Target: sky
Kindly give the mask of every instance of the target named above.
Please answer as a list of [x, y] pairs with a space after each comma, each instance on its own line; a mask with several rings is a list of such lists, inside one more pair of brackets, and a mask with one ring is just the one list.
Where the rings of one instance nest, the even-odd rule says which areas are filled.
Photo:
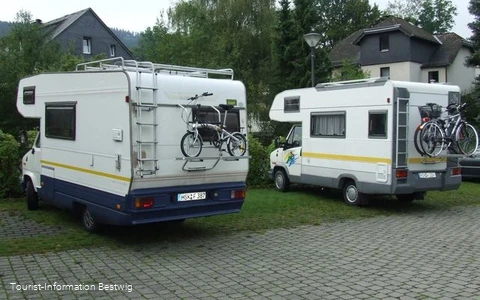
[[[166, 10], [169, 6], [174, 6], [176, 0], [137, 0], [127, 5], [128, 2], [105, 0], [87, 0], [70, 2], [63, 0], [13, 0], [5, 1], [0, 9], [0, 21], [14, 21], [17, 11], [24, 10], [30, 11], [34, 19], [41, 19], [44, 23], [68, 14], [91, 7], [107, 26], [137, 32], [142, 32], [148, 27], [153, 27], [162, 10]], [[465, 38], [469, 38], [472, 34], [467, 24], [473, 21], [473, 16], [469, 14], [468, 10], [469, 0], [452, 0], [452, 3], [457, 6], [457, 10], [458, 14], [455, 18], [455, 26], [450, 30]], [[390, 0], [369, 0], [371, 4], [377, 3], [380, 9], [385, 9]]]

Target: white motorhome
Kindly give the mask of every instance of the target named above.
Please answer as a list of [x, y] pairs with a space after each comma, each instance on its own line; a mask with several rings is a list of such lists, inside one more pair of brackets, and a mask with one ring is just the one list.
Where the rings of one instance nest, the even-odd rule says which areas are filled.
[[384, 78], [367, 79], [319, 84], [315, 87], [287, 90], [276, 95], [269, 113], [270, 119], [275, 121], [295, 123], [288, 134], [286, 141], [270, 154], [270, 175], [278, 190], [285, 191], [291, 183], [302, 183], [343, 190], [343, 196], [346, 202], [353, 205], [366, 204], [366, 194], [396, 195], [400, 201], [410, 202], [416, 199], [422, 199], [426, 191], [458, 189], [461, 183], [461, 176], [457, 158], [450, 158], [445, 150], [441, 157], [427, 158], [416, 150], [414, 140], [415, 129], [422, 123], [420, 108], [428, 103], [437, 103], [445, 108], [450, 102], [459, 101], [460, 91], [459, 86], [394, 81]]
[[[24, 117], [40, 119], [40, 130], [33, 147], [23, 158], [23, 184], [26, 190], [28, 209], [37, 209], [39, 200], [82, 214], [82, 223], [87, 230], [94, 231], [100, 224], [131, 225], [165, 221], [184, 220], [190, 218], [240, 212], [244, 200], [248, 167], [248, 153], [241, 157], [231, 156], [207, 143], [212, 136], [204, 136], [205, 145], [201, 156], [191, 158], [182, 156], [180, 142], [188, 127], [180, 115], [185, 108], [193, 115], [206, 121], [218, 121], [218, 111], [224, 117], [226, 103], [234, 108], [228, 111], [228, 130], [247, 134], [246, 93], [243, 83], [233, 79], [233, 71], [229, 69], [217, 70], [156, 64], [149, 62], [127, 61], [119, 58], [81, 64], [72, 72], [40, 74], [22, 79], [18, 87], [17, 109]], [[201, 106], [188, 106], [188, 98], [203, 93], [213, 94], [200, 100]]]

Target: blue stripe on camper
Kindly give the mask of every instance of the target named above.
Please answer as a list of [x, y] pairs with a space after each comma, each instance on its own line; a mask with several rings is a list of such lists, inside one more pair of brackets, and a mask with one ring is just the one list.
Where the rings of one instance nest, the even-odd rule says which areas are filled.
[[[245, 199], [231, 199], [232, 190], [246, 189], [245, 182], [235, 182], [211, 184], [180, 186], [161, 188], [154, 188], [134, 190], [123, 197], [106, 192], [57, 179], [42, 176], [43, 187], [38, 193], [44, 201], [58, 207], [72, 209], [74, 201], [88, 206], [90, 212], [99, 223], [115, 225], [132, 225], [191, 218], [239, 212]], [[178, 202], [176, 197], [180, 193], [190, 193], [192, 192], [206, 192], [207, 199], [201, 200]], [[152, 208], [138, 209], [134, 208], [135, 198], [153, 198], [155, 203]], [[120, 204], [120, 210], [115, 207]], [[48, 197], [49, 193], [55, 197]]]

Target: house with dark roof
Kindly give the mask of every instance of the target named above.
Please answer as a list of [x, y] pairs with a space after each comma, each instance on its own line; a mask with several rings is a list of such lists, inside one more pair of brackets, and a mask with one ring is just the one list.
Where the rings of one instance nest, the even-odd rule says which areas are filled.
[[357, 64], [365, 71], [369, 72], [371, 77], [389, 76], [392, 80], [400, 80], [431, 83], [442, 83], [446, 82], [460, 86], [462, 90], [466, 91], [473, 87], [477, 69], [465, 66], [465, 59], [473, 53], [473, 44], [454, 33], [438, 34], [433, 35], [418, 27], [402, 19], [394, 17], [388, 17], [370, 28], [358, 30], [337, 44], [333, 49], [330, 56], [334, 72], [338, 72], [344, 61]]
[[88, 8], [56, 19], [43, 24], [45, 29], [49, 31], [52, 39], [59, 43], [65, 50], [73, 50], [74, 55], [82, 56], [86, 61], [90, 60], [96, 55], [104, 53], [107, 58], [112, 57], [122, 57], [125, 59], [134, 59], [131, 52], [99, 17], [91, 8]]

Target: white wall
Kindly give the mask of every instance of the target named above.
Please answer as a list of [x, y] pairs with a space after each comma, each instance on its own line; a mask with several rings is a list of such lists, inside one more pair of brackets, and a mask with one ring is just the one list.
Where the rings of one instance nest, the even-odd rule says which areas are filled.
[[390, 77], [392, 80], [407, 81], [413, 81], [417, 82], [420, 81], [419, 75], [420, 64], [411, 62], [401, 62], [399, 63], [383, 64], [364, 66], [362, 66], [362, 70], [370, 73], [370, 77], [380, 77], [380, 68], [386, 67], [390, 67]]
[[473, 87], [473, 83], [475, 78], [475, 68], [465, 66], [465, 58], [471, 55], [470, 51], [466, 47], [462, 47], [451, 65], [447, 69], [447, 81], [453, 84], [460, 86], [462, 92], [467, 92]]

